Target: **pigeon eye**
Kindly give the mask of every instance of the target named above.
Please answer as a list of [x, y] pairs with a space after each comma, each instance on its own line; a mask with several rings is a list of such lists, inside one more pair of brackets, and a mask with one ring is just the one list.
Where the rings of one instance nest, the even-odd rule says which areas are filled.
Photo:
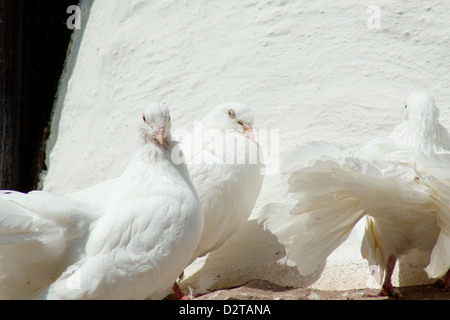
[[407, 107], [407, 105], [405, 105], [405, 110]]
[[235, 111], [233, 109], [229, 109], [228, 112], [229, 117], [233, 119], [237, 118], [236, 117]]
[[144, 114], [143, 117], [143, 121], [146, 122], [146, 118]]

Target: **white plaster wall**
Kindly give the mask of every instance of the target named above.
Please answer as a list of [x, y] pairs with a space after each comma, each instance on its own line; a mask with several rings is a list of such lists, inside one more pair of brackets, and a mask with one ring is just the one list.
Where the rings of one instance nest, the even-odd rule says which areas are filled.
[[[358, 145], [372, 138], [387, 135], [402, 118], [403, 104], [410, 91], [423, 89], [433, 95], [440, 110], [442, 123], [450, 128], [450, 41], [450, 1], [368, 1], [362, 0], [330, 1], [182, 0], [95, 0], [86, 2], [81, 18], [83, 26], [76, 34], [67, 72], [63, 77], [48, 147], [48, 173], [43, 179], [43, 189], [64, 194], [84, 188], [120, 174], [138, 143], [137, 124], [142, 107], [150, 100], [165, 101], [171, 109], [173, 129], [190, 128], [209, 108], [223, 101], [238, 100], [252, 107], [256, 113], [257, 128], [280, 130], [279, 148], [281, 157], [295, 144], [316, 140], [332, 141], [343, 144]], [[276, 264], [285, 252], [273, 236], [256, 223], [259, 211], [266, 203], [286, 201], [286, 187], [284, 178], [277, 174], [267, 176], [250, 222], [222, 248], [188, 268], [184, 284], [194, 285], [201, 274], [208, 273], [217, 278], [216, 286], [238, 285], [254, 278], [266, 279], [280, 284], [296, 286], [312, 285], [324, 289], [345, 289], [366, 287], [370, 282], [368, 269], [360, 255], [357, 229], [344, 245], [332, 254], [321, 271], [309, 277], [300, 277], [295, 268]], [[395, 275], [395, 283], [407, 284], [427, 281], [415, 261], [401, 264]], [[381, 11], [381, 29], [368, 29], [368, 5], [377, 5]]]

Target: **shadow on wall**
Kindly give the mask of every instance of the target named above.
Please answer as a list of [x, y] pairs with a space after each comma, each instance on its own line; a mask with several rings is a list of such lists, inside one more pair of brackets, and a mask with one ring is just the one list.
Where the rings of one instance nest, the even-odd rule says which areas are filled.
[[411, 286], [421, 284], [427, 284], [434, 283], [437, 279], [430, 279], [424, 269], [429, 263], [430, 253], [422, 252], [415, 250], [411, 251], [411, 252], [399, 259], [398, 264], [399, 271], [398, 276], [399, 286]]
[[[283, 286], [294, 287], [306, 287], [312, 284], [319, 278], [324, 266], [320, 267], [318, 271], [306, 277], [300, 275], [296, 267], [289, 266], [279, 261], [285, 257], [285, 249], [271, 232], [264, 229], [263, 224], [253, 220], [248, 220], [242, 228], [220, 248], [204, 257], [196, 259], [185, 271], [185, 278], [180, 282], [180, 286], [187, 292], [188, 286], [196, 291], [201, 291], [205, 289], [214, 290], [239, 286], [244, 284], [251, 280], [256, 279], [266, 280]], [[210, 284], [207, 288], [203, 287], [206, 283]], [[204, 281], [207, 277], [210, 281]]]
[[54, 106], [51, 121], [51, 133], [47, 141], [46, 150], [47, 157], [57, 141], [61, 113], [67, 92], [68, 84], [76, 65], [79, 51], [88, 20], [89, 20], [90, 11], [93, 4], [94, 0], [80, 0], [79, 6], [81, 11], [80, 28], [73, 31], [70, 47], [69, 56], [66, 62], [59, 84], [56, 102]]

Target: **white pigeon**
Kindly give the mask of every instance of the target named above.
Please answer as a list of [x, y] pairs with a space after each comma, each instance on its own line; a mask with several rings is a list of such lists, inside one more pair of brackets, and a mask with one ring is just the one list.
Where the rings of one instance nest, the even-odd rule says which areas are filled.
[[215, 107], [202, 119], [202, 130], [200, 134], [193, 133], [183, 139], [182, 148], [186, 158], [192, 181], [198, 193], [202, 206], [204, 217], [204, 228], [199, 244], [192, 257], [192, 261], [215, 250], [225, 243], [248, 220], [260, 192], [264, 176], [261, 172], [262, 164], [262, 154], [253, 131], [254, 117], [250, 107], [238, 102], [226, 102]]
[[103, 214], [104, 208], [92, 204], [73, 200], [43, 191], [34, 191], [27, 194], [11, 191], [0, 191], [0, 299], [4, 300], [19, 299], [17, 300], [31, 299], [52, 283], [72, 262], [77, 260], [84, 252], [85, 240], [89, 233], [90, 225]]
[[389, 139], [379, 139], [369, 142], [364, 148], [355, 152], [329, 143], [317, 142], [297, 147], [284, 161], [283, 172], [288, 175], [289, 193], [296, 203], [292, 206], [272, 204], [263, 209], [262, 217], [267, 227], [285, 247], [288, 261], [296, 265], [301, 274], [306, 275], [316, 270], [336, 248], [346, 240], [356, 223], [363, 218], [367, 221], [361, 248], [362, 255], [371, 265], [378, 268], [381, 281], [384, 274], [384, 281], [379, 295], [401, 295], [392, 285], [391, 278], [397, 259], [412, 249], [418, 249], [430, 253], [430, 262], [426, 269], [430, 278], [446, 277], [444, 285], [448, 289], [450, 278], [449, 274], [450, 262], [450, 181], [441, 179], [438, 173], [443, 172], [447, 178], [450, 164], [447, 160], [450, 149], [450, 137], [447, 131], [438, 121], [438, 111], [432, 98], [425, 93], [419, 92], [408, 96], [406, 107], [407, 116], [404, 122], [395, 128]]
[[[0, 262], [2, 273], [1, 293], [7, 293], [7, 298], [24, 298], [20, 291], [40, 279], [38, 291], [47, 283], [52, 282], [50, 286], [38, 295], [35, 299], [160, 299], [169, 294], [175, 280], [187, 265], [198, 243], [203, 227], [203, 217], [199, 200], [191, 181], [185, 164], [174, 165], [171, 154], [176, 142], [171, 140], [169, 111], [164, 105], [152, 104], [145, 111], [142, 117], [141, 135], [144, 143], [134, 156], [114, 187], [104, 205], [89, 203], [56, 196], [43, 192], [34, 192], [26, 195], [13, 193], [2, 195], [0, 202], [0, 255], [6, 258]], [[22, 282], [16, 286], [14, 292], [10, 290], [10, 283], [15, 284], [17, 275]]]

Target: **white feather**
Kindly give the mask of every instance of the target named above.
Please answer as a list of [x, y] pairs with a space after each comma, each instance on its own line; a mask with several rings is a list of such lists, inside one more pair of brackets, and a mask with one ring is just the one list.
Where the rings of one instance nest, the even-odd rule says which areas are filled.
[[[109, 192], [95, 201], [85, 202], [40, 192], [36, 192], [25, 195], [14, 193], [4, 193], [0, 200], [0, 255], [5, 258], [0, 263], [2, 274], [0, 290], [3, 298], [30, 298], [42, 291], [36, 299], [161, 299], [169, 293], [176, 279], [188, 264], [200, 238], [203, 227], [203, 217], [199, 200], [191, 181], [185, 164], [174, 165], [170, 155], [176, 143], [170, 140], [170, 126], [167, 122], [169, 118], [167, 109], [159, 105], [153, 105], [145, 112], [142, 135], [146, 144], [139, 149], [121, 176], [108, 185]], [[163, 138], [156, 135], [152, 128], [153, 124], [159, 128], [165, 126], [166, 130], [161, 147], [155, 141]], [[29, 233], [30, 237], [25, 236], [7, 242], [7, 237]], [[79, 195], [87, 196], [82, 191]]]
[[90, 224], [103, 211], [97, 206], [68, 199], [41, 191], [37, 191], [27, 194], [12, 192], [3, 192], [0, 196], [0, 299], [29, 299], [56, 279], [62, 271], [80, 255], [84, 237], [88, 234]]
[[[248, 220], [258, 196], [263, 182], [263, 175], [261, 174], [262, 156], [258, 144], [245, 137], [242, 127], [238, 122], [253, 125], [253, 114], [247, 106], [237, 102], [229, 102], [221, 104], [210, 111], [204, 118], [202, 124], [207, 134], [200, 136], [193, 134], [184, 138], [182, 147], [187, 159], [190, 174], [202, 204], [205, 221], [202, 237], [192, 259], [202, 256], [218, 248], [226, 241]], [[228, 110], [233, 110], [236, 116], [235, 120], [228, 115]], [[259, 156], [253, 160], [251, 154]]]
[[268, 229], [274, 233], [286, 248], [288, 259], [296, 264], [302, 275], [311, 273], [324, 263], [329, 254], [345, 241], [353, 228], [360, 219], [366, 219], [366, 228], [361, 248], [362, 255], [372, 265], [377, 266], [382, 270], [386, 269], [389, 256], [399, 257], [411, 249], [420, 249], [431, 253], [430, 263], [426, 269], [430, 277], [436, 278], [445, 274], [450, 266], [450, 191], [450, 166], [449, 162], [450, 138], [447, 131], [439, 123], [437, 118], [438, 112], [432, 99], [424, 93], [415, 93], [408, 98], [407, 119], [394, 130], [390, 138], [372, 140], [361, 149], [356, 151], [322, 142], [318, 142], [296, 147], [284, 162], [284, 173], [288, 175], [289, 193], [297, 202], [292, 206], [281, 205], [265, 208], [262, 218]]

